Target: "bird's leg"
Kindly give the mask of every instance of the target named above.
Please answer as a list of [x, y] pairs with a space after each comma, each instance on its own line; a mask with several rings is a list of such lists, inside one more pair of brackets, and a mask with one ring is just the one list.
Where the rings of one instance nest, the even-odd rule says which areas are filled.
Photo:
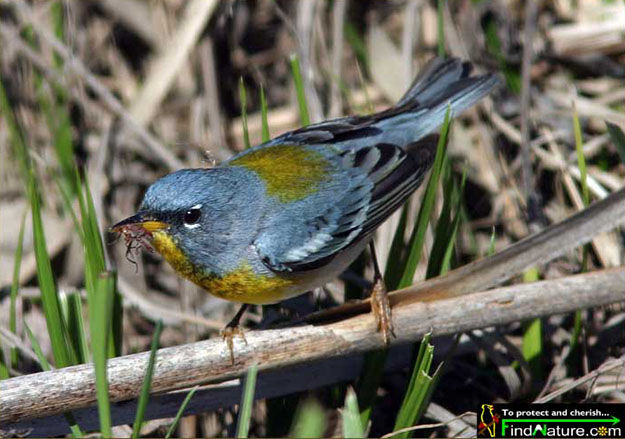
[[371, 295], [371, 308], [376, 320], [378, 332], [381, 332], [385, 345], [389, 345], [391, 335], [396, 337], [393, 326], [391, 308], [383, 278], [379, 268], [373, 241], [370, 241], [370, 247], [371, 255], [374, 268], [374, 283]]
[[221, 332], [221, 334], [227, 345], [229, 351], [232, 364], [234, 364], [233, 339], [235, 335], [239, 335], [243, 340], [247, 344], [244, 333], [239, 324], [241, 318], [247, 309], [249, 305], [247, 304], [243, 304], [232, 319], [225, 327]]

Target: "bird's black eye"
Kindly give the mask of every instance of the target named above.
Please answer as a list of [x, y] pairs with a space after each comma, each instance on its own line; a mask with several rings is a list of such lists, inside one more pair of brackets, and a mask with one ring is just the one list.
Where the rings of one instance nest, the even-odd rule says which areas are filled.
[[195, 208], [195, 207], [186, 211], [184, 214], [183, 220], [186, 225], [193, 225], [198, 223], [199, 221], [201, 216], [201, 212], [200, 208]]

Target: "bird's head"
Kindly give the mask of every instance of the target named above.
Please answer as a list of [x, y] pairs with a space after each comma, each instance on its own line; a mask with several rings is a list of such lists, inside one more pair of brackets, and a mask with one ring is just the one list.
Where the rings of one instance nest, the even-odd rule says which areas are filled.
[[140, 241], [145, 245], [149, 244], [165, 257], [174, 268], [188, 260], [194, 266], [209, 267], [213, 265], [220, 265], [220, 261], [227, 262], [228, 256], [223, 252], [234, 249], [244, 241], [240, 231], [245, 230], [245, 223], [257, 218], [257, 209], [255, 209], [255, 186], [249, 183], [248, 178], [235, 168], [215, 168], [211, 169], [185, 169], [170, 174], [158, 180], [149, 187], [136, 214], [115, 224], [111, 230], [124, 236], [127, 242]]

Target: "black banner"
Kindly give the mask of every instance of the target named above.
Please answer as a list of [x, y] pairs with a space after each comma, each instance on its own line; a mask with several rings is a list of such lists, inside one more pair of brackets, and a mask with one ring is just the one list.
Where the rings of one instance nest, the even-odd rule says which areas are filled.
[[625, 429], [621, 420], [625, 414], [625, 404], [494, 404], [484, 403], [477, 412], [477, 437], [492, 438], [573, 438], [593, 437], [602, 438], [625, 437]]

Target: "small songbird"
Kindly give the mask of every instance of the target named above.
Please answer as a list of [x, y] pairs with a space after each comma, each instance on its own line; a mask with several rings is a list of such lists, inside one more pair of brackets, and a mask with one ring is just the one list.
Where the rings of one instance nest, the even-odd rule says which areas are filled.
[[[470, 76], [472, 64], [452, 58], [436, 58], [426, 65], [406, 93], [395, 106], [373, 115], [344, 117], [315, 124], [290, 132], [242, 152], [215, 168], [184, 169], [162, 177], [149, 187], [137, 213], [113, 226], [112, 230], [125, 236], [129, 245], [138, 240], [158, 251], [179, 275], [195, 283], [217, 297], [244, 304], [228, 325], [225, 334], [232, 356], [232, 338], [247, 304], [271, 304], [304, 293], [337, 277], [354, 261], [372, 239], [376, 228], [405, 202], [420, 184], [434, 159], [438, 136], [430, 133], [442, 124], [448, 107], [455, 116], [474, 104], [491, 91], [498, 82], [496, 75]], [[376, 266], [376, 287], [372, 294], [372, 307], [386, 344], [392, 330], [388, 301]]]

